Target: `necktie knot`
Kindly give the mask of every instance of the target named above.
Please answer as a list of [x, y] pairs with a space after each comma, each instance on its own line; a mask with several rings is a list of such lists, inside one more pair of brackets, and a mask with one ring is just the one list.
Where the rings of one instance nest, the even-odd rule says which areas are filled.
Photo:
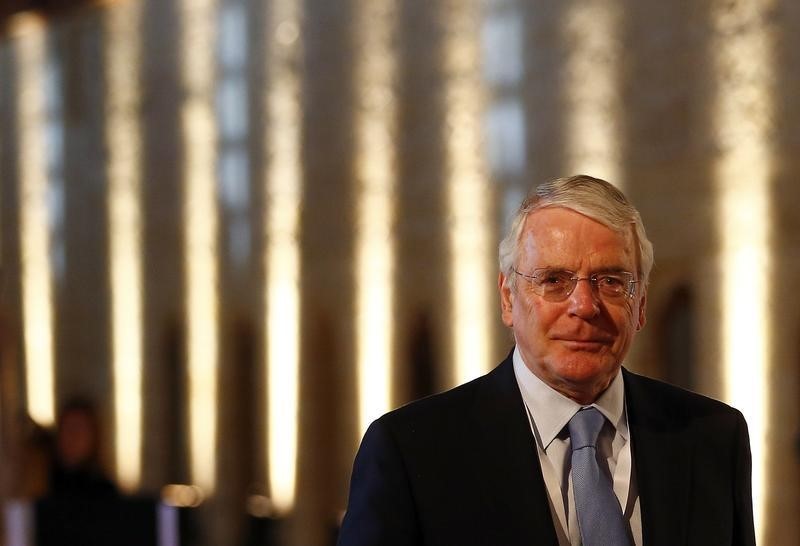
[[580, 409], [571, 419], [568, 424], [572, 452], [573, 451], [586, 447], [596, 447], [597, 439], [605, 421], [605, 417], [594, 407]]

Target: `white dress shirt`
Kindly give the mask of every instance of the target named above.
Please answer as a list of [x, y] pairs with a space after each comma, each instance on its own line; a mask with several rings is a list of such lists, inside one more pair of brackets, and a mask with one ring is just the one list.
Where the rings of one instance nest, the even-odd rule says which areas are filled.
[[[572, 487], [570, 438], [566, 426], [574, 414], [584, 406], [564, 396], [547, 385], [527, 368], [517, 348], [513, 355], [514, 371], [528, 414], [532, 430], [535, 437], [544, 480], [548, 494], [553, 521], [560, 546], [580, 546], [581, 542]], [[596, 407], [607, 419], [598, 439], [597, 449], [601, 459], [607, 462], [609, 475], [613, 477], [614, 492], [622, 507], [625, 520], [629, 526], [635, 546], [642, 546], [641, 515], [639, 499], [631, 453], [631, 445], [625, 405], [623, 378], [620, 371], [611, 384], [591, 406]]]

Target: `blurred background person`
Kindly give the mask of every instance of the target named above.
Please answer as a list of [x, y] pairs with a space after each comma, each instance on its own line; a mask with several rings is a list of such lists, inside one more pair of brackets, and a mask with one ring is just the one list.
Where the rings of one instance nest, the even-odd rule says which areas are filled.
[[48, 489], [49, 495], [57, 498], [68, 497], [82, 497], [95, 498], [116, 497], [118, 493], [117, 488], [104, 471], [101, 462], [101, 436], [98, 416], [94, 405], [89, 399], [82, 397], [73, 397], [64, 404], [59, 415], [55, 432], [54, 455], [49, 474]]

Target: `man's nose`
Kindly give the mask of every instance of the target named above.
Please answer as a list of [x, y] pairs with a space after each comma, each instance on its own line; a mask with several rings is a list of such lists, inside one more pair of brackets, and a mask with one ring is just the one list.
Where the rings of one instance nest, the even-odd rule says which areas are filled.
[[569, 312], [574, 315], [586, 319], [592, 318], [598, 315], [600, 311], [599, 296], [589, 278], [581, 278], [577, 280], [575, 287], [569, 297]]

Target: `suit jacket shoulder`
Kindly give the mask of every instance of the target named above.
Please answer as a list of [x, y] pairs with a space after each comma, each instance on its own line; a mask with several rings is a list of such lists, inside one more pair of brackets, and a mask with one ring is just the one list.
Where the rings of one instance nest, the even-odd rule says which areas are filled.
[[371, 425], [365, 435], [354, 464], [348, 508], [340, 535], [339, 545], [382, 545], [441, 544], [478, 545], [555, 544], [555, 534], [533, 439], [509, 358], [487, 375], [446, 392], [420, 400], [386, 414]]
[[623, 370], [633, 457], [641, 504], [643, 535], [646, 544], [755, 545], [751, 493], [751, 460], [747, 427], [741, 412], [719, 401]]
[[640, 375], [623, 368], [623, 374], [626, 391], [626, 397], [629, 401], [633, 399], [634, 405], [640, 404], [658, 411], [665, 417], [665, 421], [680, 422], [704, 417], [719, 416], [736, 419], [741, 417], [740, 411], [718, 400], [657, 380]]

